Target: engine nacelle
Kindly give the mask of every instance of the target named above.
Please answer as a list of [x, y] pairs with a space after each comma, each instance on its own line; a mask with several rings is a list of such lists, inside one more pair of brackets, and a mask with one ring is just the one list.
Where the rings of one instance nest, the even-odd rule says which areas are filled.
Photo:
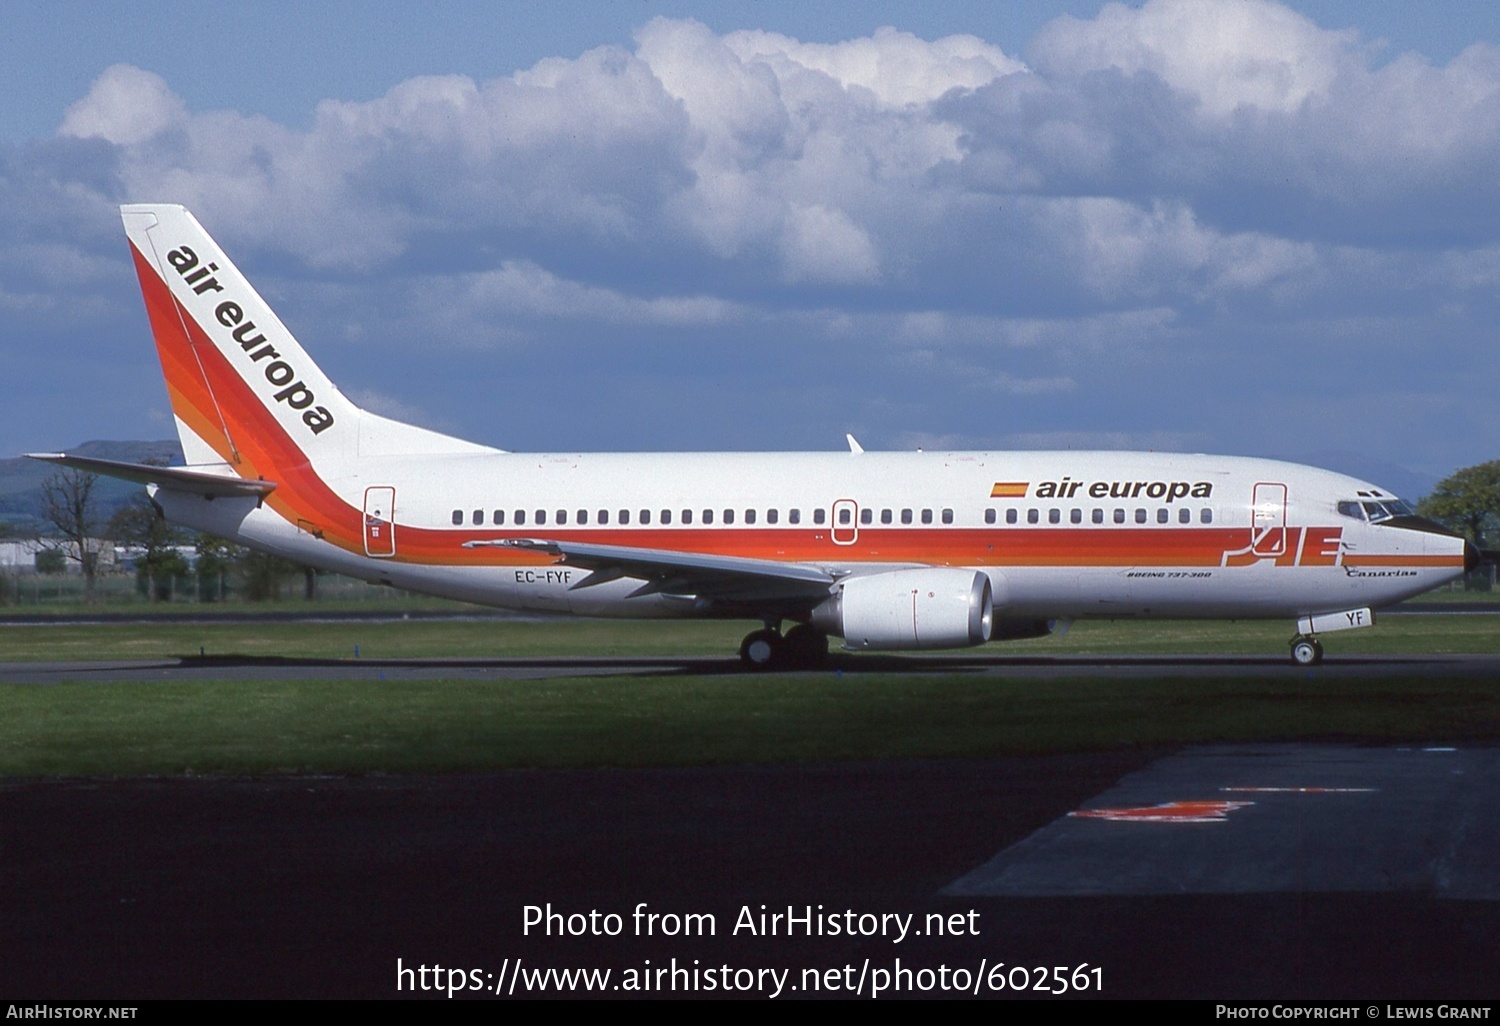
[[989, 641], [995, 620], [991, 582], [985, 574], [960, 568], [924, 568], [855, 576], [842, 581], [833, 595], [813, 610], [812, 624], [827, 633], [845, 638], [845, 648], [857, 650], [902, 650], [968, 647]]

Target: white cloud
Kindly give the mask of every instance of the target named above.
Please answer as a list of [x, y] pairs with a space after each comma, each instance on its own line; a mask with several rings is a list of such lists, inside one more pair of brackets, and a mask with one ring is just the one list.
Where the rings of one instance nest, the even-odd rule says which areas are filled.
[[789, 211], [783, 243], [784, 264], [788, 280], [837, 283], [854, 283], [874, 280], [878, 273], [878, 257], [872, 239], [843, 212], [819, 205], [807, 207], [795, 206]]
[[[789, 65], [826, 75], [843, 87], [865, 89], [881, 106], [898, 107], [928, 103], [955, 89], [973, 90], [1002, 76], [1025, 70], [1025, 65], [973, 35], [955, 35], [930, 42], [889, 27], [877, 29], [871, 37], [830, 44], [805, 43], [780, 34], [749, 30], [730, 33], [723, 41], [742, 61]], [[779, 78], [790, 78], [789, 70], [778, 69]]]
[[1112, 68], [1128, 75], [1148, 71], [1172, 87], [1194, 97], [1205, 116], [1223, 119], [1241, 108], [1292, 113], [1314, 98], [1325, 98], [1358, 36], [1352, 31], [1331, 32], [1284, 6], [1264, 0], [1151, 0], [1138, 10], [1110, 2], [1089, 22], [1063, 17], [1043, 29], [1032, 45], [1039, 65], [1049, 72], [1075, 75]]
[[738, 316], [736, 304], [710, 297], [673, 297], [643, 298], [563, 279], [531, 262], [507, 261], [500, 269], [468, 276], [456, 283], [458, 291], [479, 308], [523, 316], [665, 326], [711, 326]]
[[59, 130], [60, 134], [82, 138], [100, 138], [125, 147], [141, 143], [168, 129], [183, 125], [188, 117], [186, 107], [159, 75], [125, 64], [118, 64], [109, 68], [96, 80], [87, 96], [70, 107]]
[[[1270, 0], [1156, 0], [1049, 24], [1028, 51], [1029, 67], [973, 35], [926, 41], [892, 28], [830, 44], [750, 30], [720, 35], [695, 22], [654, 19], [629, 48], [603, 47], [483, 82], [452, 74], [408, 79], [371, 101], [325, 100], [303, 128], [231, 111], [191, 111], [157, 73], [122, 65], [108, 68], [63, 118], [56, 137], [0, 159], [0, 297], [13, 339], [97, 316], [102, 337], [140, 314], [133, 295], [123, 302], [116, 202], [185, 202], [253, 277], [265, 271], [299, 297], [316, 296], [321, 328], [332, 339], [385, 350], [410, 344], [505, 348], [515, 355], [556, 347], [605, 376], [621, 348], [683, 346], [735, 381], [809, 356], [809, 377], [896, 399], [902, 422], [962, 435], [945, 417], [1013, 416], [994, 438], [1025, 424], [1039, 435], [1074, 429], [1107, 442], [1147, 404], [1178, 416], [1161, 430], [1202, 431], [1193, 418], [1255, 423], [1254, 397], [1212, 383], [1176, 388], [1206, 360], [1341, 359], [1340, 386], [1401, 391], [1399, 362], [1348, 361], [1351, 350], [1394, 352], [1412, 335], [1453, 368], [1493, 362], [1487, 324], [1500, 260], [1500, 49], [1478, 43], [1441, 67], [1413, 55], [1382, 56], [1358, 33], [1329, 30]], [[1453, 410], [1475, 406], [1474, 374], [1444, 391]], [[975, 407], [973, 388], [1005, 398]]]

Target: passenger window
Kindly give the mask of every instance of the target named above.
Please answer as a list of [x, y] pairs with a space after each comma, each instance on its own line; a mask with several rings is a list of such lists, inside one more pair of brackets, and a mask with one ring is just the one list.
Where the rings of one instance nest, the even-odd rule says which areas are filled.
[[1138, 524], [1145, 524], [1147, 521], [1147, 511], [1143, 508], [1137, 508], [1135, 512], [1135, 522]]
[[[923, 509], [921, 512], [921, 523], [925, 524], [929, 524], [933, 523], [933, 514], [931, 509]], [[993, 517], [991, 517], [988, 522], [992, 523], [994, 522]], [[988, 511], [993, 513], [993, 510]]]
[[[992, 507], [986, 509], [984, 517], [986, 524], [995, 524], [997, 520], [996, 510]], [[924, 519], [924, 522], [930, 522], [930, 519]], [[924, 511], [925, 515], [930, 511]]]
[[911, 509], [902, 509], [900, 517], [902, 524], [909, 524], [913, 523], [913, 513]]
[[629, 525], [631, 521], [630, 518], [630, 511], [627, 509], [620, 509], [618, 517], [618, 523], [621, 525]]
[[693, 511], [690, 509], [683, 509], [681, 516], [681, 522], [685, 525], [690, 525], [693, 521]]
[[1073, 524], [1081, 524], [1083, 520], [1083, 511], [1078, 508], [1073, 508], [1070, 512], [1070, 522]]
[[1211, 509], [1207, 508], [1202, 508], [1200, 515], [1200, 522], [1204, 524], [1209, 524], [1213, 522], [1213, 515]]
[[1032, 508], [1027, 510], [1027, 522], [1030, 524], [1035, 524], [1039, 523], [1039, 510]]
[[702, 522], [707, 525], [714, 524], [714, 511], [711, 509], [704, 509], [702, 516]]
[[581, 509], [577, 511], [576, 518], [576, 522], [581, 525], [586, 525], [588, 522], [588, 514], [587, 510]]
[[869, 508], [866, 508], [860, 511], [860, 523], [868, 525], [873, 523], [873, 510]]
[[607, 525], [609, 522], [609, 511], [606, 509], [601, 509], [598, 511], [597, 522], [601, 525]]
[[[815, 525], [823, 525], [825, 518], [825, 512], [822, 508], [818, 508], [813, 511], [813, 520]], [[792, 522], [796, 522], [795, 514]], [[847, 518], [843, 521], [847, 524]]]
[[767, 515], [766, 519], [769, 524], [777, 524], [779, 519], [779, 514], [777, 509], [767, 509]]
[[793, 508], [788, 511], [788, 522], [793, 525], [800, 524], [800, 509], [796, 508]]
[[463, 524], [463, 514], [462, 510], [455, 509], [452, 513], [452, 523], [457, 526]]
[[748, 509], [745, 511], [744, 522], [747, 524], [752, 524], [756, 523], [757, 517], [757, 511], [754, 509]]
[[471, 516], [471, 523], [477, 526], [483, 524], [485, 519], [483, 510], [473, 510]]
[[1061, 520], [1061, 512], [1058, 508], [1053, 508], [1048, 510], [1048, 522], [1051, 524], [1058, 524]]
[[727, 525], [733, 524], [735, 520], [735, 514], [733, 508], [726, 508], [723, 512], [723, 523]]
[[883, 509], [881, 512], [881, 524], [891, 524], [893, 520], [893, 514], [891, 509]]
[[1184, 507], [1179, 509], [1178, 514], [1179, 523], [1186, 524], [1191, 523], [1191, 512], [1189, 508]]
[[1102, 524], [1104, 521], [1104, 510], [1101, 508], [1094, 508], [1091, 513], [1091, 521], [1095, 524]]
[[1160, 524], [1164, 524], [1168, 523], [1169, 517], [1169, 511], [1164, 507], [1157, 510], [1157, 522]]
[[504, 510], [493, 510], [492, 521], [495, 525], [503, 525], [505, 521], [505, 514]]
[[[845, 508], [839, 511], [839, 521], [840, 525], [848, 525], [851, 521], [851, 513], [849, 509]], [[821, 510], [817, 511], [821, 514]]]
[[1006, 524], [1016, 524], [1018, 521], [1018, 511], [1014, 508], [1010, 508], [1006, 510]]
[[649, 525], [651, 522], [651, 513], [649, 509], [643, 509], [639, 511], [638, 523], [642, 525]]
[[515, 525], [520, 526], [526, 524], [526, 514], [524, 510], [515, 511], [514, 521]]
[[536, 510], [534, 518], [534, 523], [540, 525], [546, 525], [546, 512], [543, 510]]
[[1126, 521], [1126, 514], [1124, 508], [1116, 508], [1113, 512], [1113, 520], [1115, 524], [1124, 524]]
[[670, 525], [672, 521], [672, 514], [670, 509], [663, 509], [660, 514], [660, 518], [659, 523], [663, 525]]
[[950, 508], [943, 509], [941, 518], [943, 524], [952, 524], [954, 521], [954, 511]]
[[556, 523], [559, 525], [566, 525], [568, 521], [568, 515], [566, 510], [558, 510], [556, 513]]

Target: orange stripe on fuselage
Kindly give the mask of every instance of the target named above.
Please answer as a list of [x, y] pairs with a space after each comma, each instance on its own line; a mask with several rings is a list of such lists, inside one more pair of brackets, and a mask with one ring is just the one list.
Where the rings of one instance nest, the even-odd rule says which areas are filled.
[[1353, 567], [1429, 567], [1435, 568], [1461, 566], [1465, 563], [1462, 553], [1433, 555], [1415, 555], [1345, 554], [1342, 565]]

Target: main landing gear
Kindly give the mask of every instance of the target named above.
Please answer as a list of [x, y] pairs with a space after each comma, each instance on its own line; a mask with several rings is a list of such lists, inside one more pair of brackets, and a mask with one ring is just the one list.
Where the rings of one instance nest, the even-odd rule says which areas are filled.
[[796, 624], [784, 635], [771, 626], [747, 635], [740, 646], [740, 657], [746, 668], [759, 671], [778, 669], [812, 669], [822, 666], [827, 658], [829, 643], [827, 635], [808, 624]]
[[1290, 642], [1290, 652], [1293, 662], [1301, 666], [1309, 666], [1316, 665], [1322, 662], [1324, 654], [1323, 646], [1317, 638], [1300, 634]]

